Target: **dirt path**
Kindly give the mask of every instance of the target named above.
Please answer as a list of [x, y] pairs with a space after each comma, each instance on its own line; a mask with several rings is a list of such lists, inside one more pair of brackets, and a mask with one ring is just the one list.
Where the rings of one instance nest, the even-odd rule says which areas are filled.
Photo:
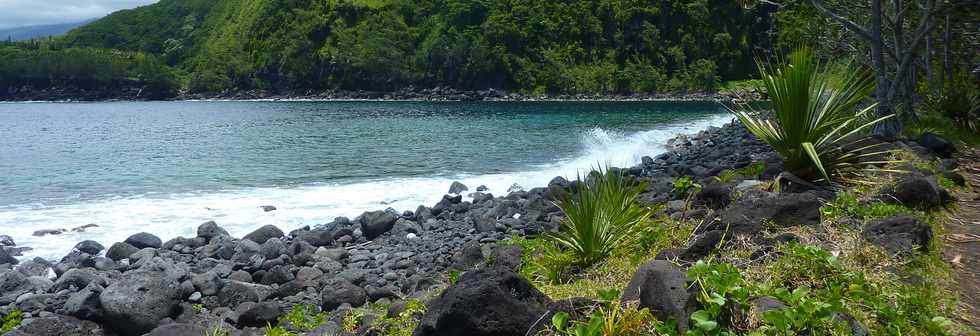
[[960, 310], [959, 315], [960, 322], [973, 329], [976, 334], [966, 333], [972, 335], [980, 334], [980, 150], [973, 149], [958, 158], [960, 167], [959, 171], [966, 179], [971, 190], [965, 190], [957, 193], [956, 197], [960, 200], [959, 209], [950, 215], [945, 224], [946, 232], [943, 238], [946, 244], [946, 249], [943, 254], [943, 258], [952, 265], [959, 285]]

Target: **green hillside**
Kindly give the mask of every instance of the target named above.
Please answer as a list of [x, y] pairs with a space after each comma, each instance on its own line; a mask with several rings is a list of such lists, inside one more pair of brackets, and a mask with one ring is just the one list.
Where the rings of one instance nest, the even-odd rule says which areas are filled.
[[566, 0], [562, 1], [496, 0], [163, 0], [157, 4], [119, 12], [69, 33], [64, 39], [69, 46], [107, 48], [160, 54], [168, 63], [186, 72], [185, 84], [194, 91], [218, 91], [226, 89], [250, 89], [291, 90], [336, 88], [345, 89], [392, 90], [412, 85], [419, 87], [450, 86], [462, 89], [498, 88], [533, 92], [592, 93], [621, 92], [712, 91], [720, 80], [745, 78], [751, 72], [754, 49], [767, 43], [762, 32], [769, 28], [761, 8], [745, 11], [730, 0]]

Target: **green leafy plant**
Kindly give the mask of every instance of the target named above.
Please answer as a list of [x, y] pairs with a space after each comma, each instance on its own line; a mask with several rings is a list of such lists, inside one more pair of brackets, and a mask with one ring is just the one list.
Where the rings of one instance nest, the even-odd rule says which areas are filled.
[[1, 318], [0, 319], [0, 333], [5, 333], [15, 328], [20, 325], [24, 318], [23, 313], [19, 310], [13, 310]]
[[265, 336], [295, 336], [295, 334], [287, 330], [281, 326], [277, 326], [273, 327], [272, 325], [267, 323], [265, 330]]
[[648, 309], [636, 309], [635, 304], [627, 305], [621, 305], [619, 299], [620, 294], [618, 290], [613, 289], [600, 292], [599, 304], [593, 310], [585, 321], [570, 321], [569, 315], [564, 312], [559, 312], [552, 316], [552, 329], [562, 335], [581, 336], [614, 336], [649, 335], [657, 325], [649, 323], [653, 317]]
[[449, 276], [448, 278], [450, 285], [455, 285], [458, 281], [460, 276], [460, 272], [456, 270], [453, 270], [449, 272]]
[[732, 264], [707, 262], [700, 260], [688, 269], [687, 274], [688, 278], [698, 290], [696, 298], [702, 305], [702, 309], [696, 311], [690, 316], [691, 326], [687, 335], [735, 335], [731, 332], [723, 330], [719, 326], [718, 320], [725, 309], [731, 306], [733, 302], [743, 306], [747, 303], [750, 293], [740, 272]]
[[799, 176], [813, 180], [822, 179], [829, 182], [832, 175], [843, 174], [864, 168], [866, 164], [877, 163], [872, 160], [884, 152], [875, 151], [879, 144], [867, 144], [867, 138], [860, 135], [861, 131], [892, 116], [887, 116], [867, 121], [870, 112], [875, 109], [873, 104], [861, 109], [857, 108], [872, 91], [874, 87], [873, 77], [866, 71], [852, 71], [839, 74], [837, 78], [825, 67], [820, 65], [809, 48], [801, 47], [791, 54], [784, 63], [772, 68], [759, 61], [758, 68], [769, 97], [774, 120], [765, 117], [766, 113], [758, 110], [750, 104], [742, 104], [731, 111], [751, 132], [781, 155], [788, 170]]
[[318, 309], [312, 305], [294, 305], [288, 313], [279, 318], [280, 323], [287, 323], [296, 328], [303, 330], [312, 330], [323, 324], [327, 315], [327, 312], [317, 312]]
[[693, 193], [693, 191], [700, 189], [701, 185], [695, 182], [688, 176], [684, 176], [675, 180], [672, 185], [672, 194], [679, 198], [684, 198]]
[[633, 180], [621, 174], [599, 172], [575, 192], [563, 195], [556, 204], [568, 218], [562, 223], [562, 231], [549, 237], [560, 246], [574, 256], [580, 265], [590, 265], [609, 256], [616, 249], [627, 248], [635, 242], [637, 225], [647, 220], [651, 214], [648, 209], [635, 202], [636, 197], [645, 189], [646, 183]]
[[928, 111], [947, 118], [951, 120], [959, 127], [970, 130], [975, 132], [980, 131], [980, 92], [973, 88], [969, 82], [956, 78], [949, 83], [942, 93], [934, 93], [927, 96], [925, 101]]
[[203, 336], [227, 336], [228, 332], [220, 326], [216, 326], [214, 327], [209, 329], [205, 331]]
[[729, 169], [722, 171], [719, 175], [711, 177], [716, 181], [722, 183], [727, 183], [731, 182], [734, 178], [738, 176], [737, 172], [733, 170]]
[[344, 317], [341, 324], [342, 329], [349, 332], [353, 332], [358, 329], [362, 322], [363, 322], [364, 314], [362, 311], [355, 310], [347, 313]]
[[204, 305], [199, 303], [195, 303], [197, 304], [192, 304], [192, 308], [195, 313], [201, 313], [204, 309]]
[[412, 299], [405, 302], [404, 309], [396, 316], [385, 316], [375, 321], [372, 325], [370, 330], [367, 334], [387, 336], [411, 336], [414, 330], [417, 326], [419, 322], [418, 317], [425, 313], [427, 306], [420, 300], [416, 299]]

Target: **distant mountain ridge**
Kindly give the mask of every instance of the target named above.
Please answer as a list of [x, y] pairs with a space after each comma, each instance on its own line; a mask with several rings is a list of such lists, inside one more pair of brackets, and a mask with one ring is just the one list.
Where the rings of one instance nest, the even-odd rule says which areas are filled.
[[0, 40], [21, 41], [35, 38], [64, 35], [71, 30], [84, 25], [98, 20], [98, 18], [93, 18], [82, 21], [67, 23], [25, 26], [2, 29], [0, 29]]

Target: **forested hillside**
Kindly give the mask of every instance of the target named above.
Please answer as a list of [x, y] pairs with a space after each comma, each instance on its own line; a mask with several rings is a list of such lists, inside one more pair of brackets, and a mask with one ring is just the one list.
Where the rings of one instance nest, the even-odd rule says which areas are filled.
[[275, 91], [312, 89], [393, 90], [411, 86], [422, 87], [449, 86], [461, 89], [495, 88], [531, 92], [577, 93], [622, 93], [714, 90], [721, 80], [745, 78], [754, 71], [753, 57], [768, 46], [769, 15], [765, 6], [745, 11], [732, 0], [568, 0], [564, 1], [490, 0], [163, 0], [157, 4], [119, 12], [69, 33], [63, 41], [67, 46], [108, 48], [157, 54], [184, 73], [182, 80], [192, 92], [215, 92], [225, 90], [265, 89]]

